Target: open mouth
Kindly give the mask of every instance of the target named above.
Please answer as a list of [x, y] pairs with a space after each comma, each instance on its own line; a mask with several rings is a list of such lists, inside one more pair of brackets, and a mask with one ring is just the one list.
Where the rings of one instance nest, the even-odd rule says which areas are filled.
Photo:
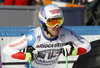
[[53, 30], [55, 33], [59, 33], [57, 32], [60, 30], [57, 29]]

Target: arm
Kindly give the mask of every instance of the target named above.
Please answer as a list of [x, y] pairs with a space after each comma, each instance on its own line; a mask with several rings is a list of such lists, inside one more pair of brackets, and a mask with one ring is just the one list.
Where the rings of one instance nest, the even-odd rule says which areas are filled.
[[74, 47], [73, 42], [68, 42], [68, 44], [67, 42], [63, 48], [62, 47], [62, 52], [64, 56], [67, 56], [72, 55], [70, 56], [82, 55], [90, 51], [91, 47], [90, 45], [84, 46]]
[[[90, 43], [86, 40], [84, 39], [82, 39], [84, 43], [77, 43], [77, 41], [73, 42], [75, 43], [73, 44], [78, 47], [77, 55], [81, 55], [86, 53], [90, 51], [91, 49]], [[79, 46], [79, 45], [80, 45], [81, 46]], [[78, 46], [77, 46], [77, 45], [78, 45]]]
[[25, 60], [26, 55], [22, 52], [20, 52], [20, 50], [27, 47], [27, 44], [25, 35], [21, 36], [23, 37], [17, 39], [6, 45], [3, 49], [3, 53], [13, 58], [24, 60]]
[[[67, 41], [72, 43], [70, 45], [69, 43], [64, 45], [67, 45], [63, 47], [63, 51], [62, 52], [64, 56], [72, 55], [73, 56], [78, 55], [82, 55], [90, 51], [91, 49], [90, 43], [85, 39], [81, 37], [72, 31], [68, 31], [66, 32], [67, 36], [66, 34], [66, 40], [69, 40]], [[73, 46], [74, 46], [74, 47], [73, 48]]]
[[75, 45], [77, 48], [77, 55], [81, 55], [86, 53], [90, 51], [91, 49], [90, 43], [85, 39], [82, 37], [81, 37], [75, 33], [72, 34], [73, 38], [73, 42], [72, 40], [74, 46]]

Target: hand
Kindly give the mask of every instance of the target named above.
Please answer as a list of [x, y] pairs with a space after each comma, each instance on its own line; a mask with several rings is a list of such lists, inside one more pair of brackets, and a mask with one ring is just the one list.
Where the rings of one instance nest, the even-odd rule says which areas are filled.
[[74, 50], [74, 46], [73, 46], [72, 42], [69, 42], [64, 45], [67, 45], [62, 48], [62, 54], [65, 56], [71, 55], [73, 50]]
[[36, 50], [32, 47], [30, 47], [30, 49], [29, 47], [27, 51], [29, 52], [26, 53], [26, 57], [25, 60], [28, 61], [32, 61], [37, 59], [38, 57], [38, 51]]

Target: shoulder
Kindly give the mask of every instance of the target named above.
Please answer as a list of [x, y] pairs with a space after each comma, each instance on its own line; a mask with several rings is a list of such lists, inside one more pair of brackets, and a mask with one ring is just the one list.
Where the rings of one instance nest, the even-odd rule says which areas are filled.
[[26, 38], [28, 47], [29, 46], [31, 46], [35, 43], [37, 35], [38, 35], [41, 29], [40, 27], [35, 27], [37, 28], [32, 29], [27, 33], [25, 34]]
[[29, 29], [29, 33], [31, 31], [36, 31], [41, 29], [41, 27], [37, 27], [35, 28], [34, 28], [30, 30]]
[[59, 35], [62, 35], [68, 38], [69, 36], [69, 38], [72, 37], [74, 38], [79, 36], [77, 33], [69, 29], [63, 27], [63, 28], [60, 29]]
[[32, 35], [37, 33], [40, 32], [41, 28], [39, 27], [35, 27], [37, 28], [34, 28], [28, 31], [29, 32], [24, 35], [30, 35], [31, 34]]
[[69, 29], [63, 27], [60, 29], [60, 33], [67, 34], [71, 34], [72, 36], [74, 32], [75, 34], [75, 32]]

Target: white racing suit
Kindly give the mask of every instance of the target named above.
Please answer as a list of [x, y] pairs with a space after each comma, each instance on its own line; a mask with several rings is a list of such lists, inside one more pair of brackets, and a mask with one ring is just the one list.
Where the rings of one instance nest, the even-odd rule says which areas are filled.
[[[43, 29], [41, 27], [37, 27], [37, 28], [31, 30], [26, 34], [22, 36], [22, 37], [15, 40], [5, 46], [3, 50], [3, 53], [13, 58], [18, 59], [25, 60], [26, 55], [22, 52], [20, 52], [20, 50], [29, 46], [30, 46], [34, 47], [38, 52], [39, 50], [40, 55], [36, 60], [32, 61], [32, 68], [54, 68], [58, 61], [60, 53], [62, 47], [66, 45], [64, 44], [70, 41], [74, 44], [74, 46], [78, 48], [78, 52], [77, 55], [81, 55], [86, 53], [90, 51], [91, 47], [89, 42], [83, 38], [77, 35], [77, 34], [70, 30], [66, 29], [63, 27], [61, 28], [59, 33], [58, 36], [54, 37], [56, 38], [51, 39], [47, 38], [44, 34]], [[29, 68], [29, 62], [27, 62], [26, 67], [27, 68]]]

